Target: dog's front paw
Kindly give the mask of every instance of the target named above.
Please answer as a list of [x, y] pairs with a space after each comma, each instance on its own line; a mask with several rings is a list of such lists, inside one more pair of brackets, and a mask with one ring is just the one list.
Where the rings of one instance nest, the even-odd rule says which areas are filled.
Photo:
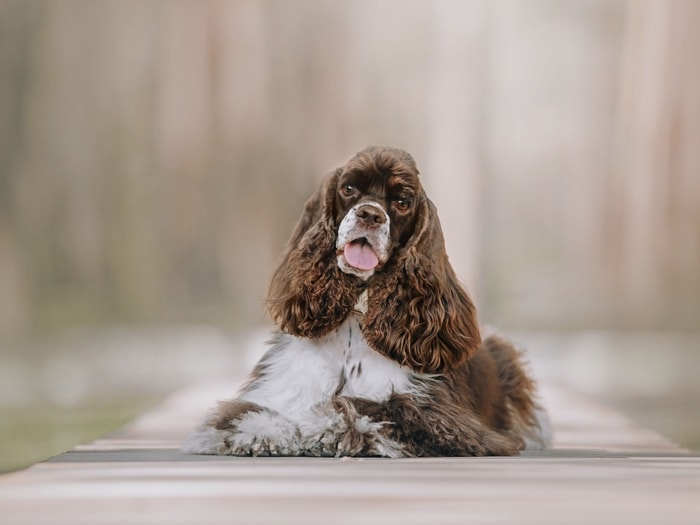
[[313, 414], [318, 418], [313, 425], [303, 425], [302, 429], [307, 429], [301, 444], [304, 455], [328, 457], [363, 456], [398, 457], [404, 455], [400, 445], [384, 436], [381, 431], [383, 424], [370, 421], [368, 417], [358, 417], [354, 415], [342, 414], [328, 409], [322, 410], [317, 407]]
[[224, 447], [220, 454], [238, 456], [286, 456], [290, 455], [293, 448], [292, 443], [285, 441], [278, 441], [273, 439], [269, 436], [257, 436], [241, 432], [234, 432], [224, 438]]
[[209, 422], [200, 425], [184, 444], [182, 450], [186, 453], [242, 456], [294, 456], [300, 454], [299, 438], [299, 432], [296, 426], [291, 422], [277, 413], [267, 410], [249, 412], [236, 419], [228, 421], [225, 426], [219, 425]]
[[321, 404], [302, 416], [299, 427], [302, 435], [301, 447], [303, 455], [317, 457], [333, 457], [350, 454], [338, 449], [343, 436], [348, 432], [348, 421], [329, 404]]
[[276, 412], [266, 411], [248, 413], [235, 423], [224, 439], [224, 449], [223, 454], [239, 456], [292, 456], [299, 455], [299, 431], [294, 424]]
[[314, 457], [336, 457], [338, 444], [337, 437], [337, 433], [333, 430], [329, 429], [326, 431], [321, 433], [306, 437], [302, 443], [303, 455]]

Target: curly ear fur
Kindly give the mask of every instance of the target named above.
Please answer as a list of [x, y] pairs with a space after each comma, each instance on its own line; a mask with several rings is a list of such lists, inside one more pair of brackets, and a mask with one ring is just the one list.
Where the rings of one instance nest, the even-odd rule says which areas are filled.
[[336, 228], [334, 214], [335, 193], [340, 170], [338, 169], [325, 177], [317, 191], [309, 199], [290, 239], [281, 261], [273, 275], [268, 298], [268, 307], [274, 321], [286, 332], [301, 337], [321, 337], [343, 322], [356, 303], [363, 285], [357, 277], [345, 274], [338, 268], [336, 252]]
[[419, 372], [432, 373], [446, 372], [465, 362], [477, 349], [481, 342], [475, 306], [459, 282], [450, 264], [445, 250], [443, 237], [435, 206], [423, 193], [419, 203], [418, 216], [414, 233], [406, 245], [393, 257], [388, 265], [372, 279], [369, 289], [368, 310], [363, 322], [363, 334], [372, 348], [392, 359]]

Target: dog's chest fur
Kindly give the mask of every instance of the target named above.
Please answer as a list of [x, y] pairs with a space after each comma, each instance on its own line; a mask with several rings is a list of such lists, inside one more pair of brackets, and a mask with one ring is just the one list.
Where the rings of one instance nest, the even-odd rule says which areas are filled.
[[327, 338], [324, 346], [336, 356], [339, 370], [338, 386], [336, 390], [337, 395], [352, 397], [359, 397], [379, 401], [386, 401], [393, 392], [406, 392], [412, 389], [411, 372], [373, 350], [368, 345], [363, 337], [359, 324], [359, 315], [351, 315], [347, 321]]
[[329, 334], [318, 339], [297, 338], [287, 334], [281, 335], [261, 361], [260, 377], [241, 393], [241, 399], [287, 414], [306, 410], [335, 396], [358, 397], [380, 402], [385, 401], [394, 393], [417, 393], [412, 371], [383, 356], [369, 347], [362, 335], [359, 314], [351, 314], [342, 325]]

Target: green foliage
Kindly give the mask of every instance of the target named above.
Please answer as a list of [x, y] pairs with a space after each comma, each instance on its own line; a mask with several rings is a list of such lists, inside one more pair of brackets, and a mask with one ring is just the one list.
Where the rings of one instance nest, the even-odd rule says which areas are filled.
[[72, 407], [63, 407], [47, 405], [18, 408], [0, 408], [0, 419], [3, 423], [0, 427], [0, 473], [20, 469], [68, 450], [81, 443], [86, 443], [109, 434], [125, 424], [155, 404], [157, 399], [144, 397], [135, 399], [123, 398], [87, 403]]

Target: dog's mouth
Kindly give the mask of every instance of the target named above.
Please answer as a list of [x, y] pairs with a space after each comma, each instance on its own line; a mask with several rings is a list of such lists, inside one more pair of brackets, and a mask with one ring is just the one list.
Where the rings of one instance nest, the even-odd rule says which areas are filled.
[[379, 264], [379, 259], [374, 249], [366, 237], [361, 237], [347, 243], [342, 249], [342, 253], [348, 265], [356, 269], [363, 271], [367, 271], [375, 269]]

